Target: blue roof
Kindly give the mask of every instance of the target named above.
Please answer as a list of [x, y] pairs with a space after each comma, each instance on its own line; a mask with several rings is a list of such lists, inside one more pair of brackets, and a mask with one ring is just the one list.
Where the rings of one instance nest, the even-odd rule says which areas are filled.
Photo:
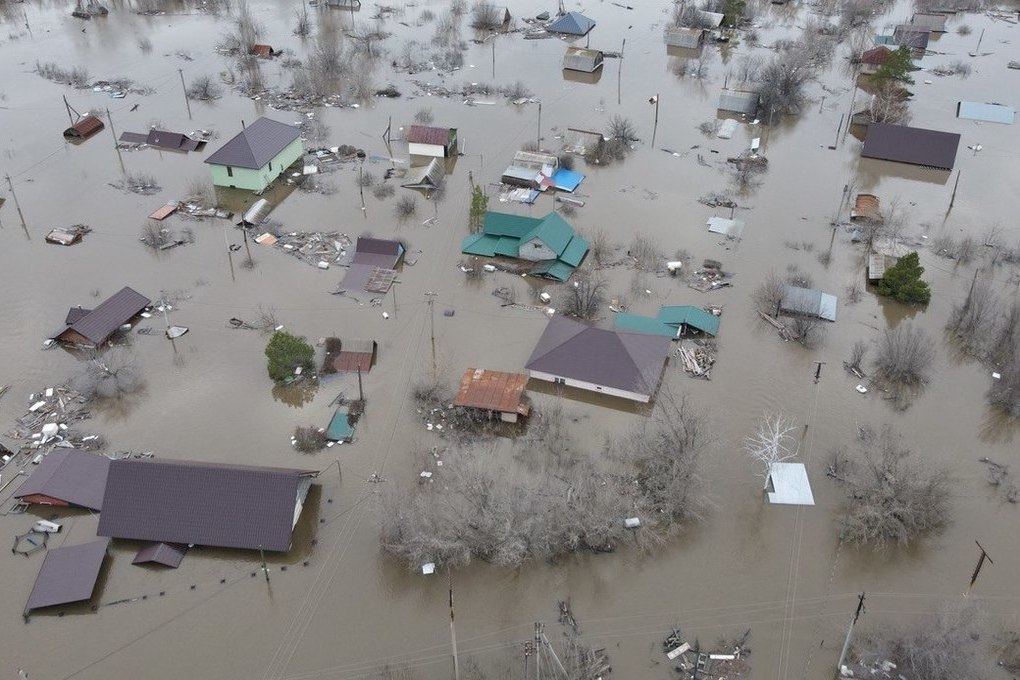
[[658, 319], [622, 312], [615, 315], [614, 320], [614, 328], [622, 330], [663, 336], [671, 338], [676, 338], [678, 334], [678, 329], [670, 326]]
[[573, 192], [585, 177], [582, 173], [575, 172], [561, 167], [553, 174], [551, 178], [556, 189], [569, 192]]
[[349, 441], [353, 436], [354, 430], [349, 421], [349, 415], [347, 409], [343, 408], [338, 408], [330, 422], [326, 434], [326, 438], [331, 441]]
[[563, 33], [575, 35], [585, 35], [595, 27], [595, 22], [591, 19], [577, 12], [571, 11], [557, 19], [546, 27], [546, 31]]

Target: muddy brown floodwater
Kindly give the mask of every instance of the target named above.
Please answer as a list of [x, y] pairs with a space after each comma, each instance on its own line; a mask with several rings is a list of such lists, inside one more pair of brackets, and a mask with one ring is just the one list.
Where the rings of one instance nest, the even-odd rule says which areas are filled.
[[[73, 376], [80, 359], [64, 350], [41, 351], [41, 343], [69, 307], [130, 285], [149, 296], [185, 291], [170, 320], [192, 330], [173, 346], [158, 333], [132, 336], [147, 387], [85, 423], [108, 439], [107, 450], [153, 451], [163, 457], [284, 466], [342, 467], [325, 470], [288, 555], [271, 557], [272, 582], [253, 577], [258, 557], [241, 551], [193, 550], [176, 571], [131, 566], [132, 546], [115, 544], [92, 611], [84, 607], [20, 617], [42, 555], [3, 557], [0, 569], [0, 678], [14, 677], [21, 666], [34, 678], [358, 678], [386, 663], [415, 665], [428, 678], [451, 678], [446, 578], [412, 573], [378, 549], [379, 485], [365, 481], [376, 472], [390, 484], [411, 484], [420, 447], [433, 445], [409, 398], [410, 385], [430, 368], [428, 290], [457, 315], [435, 319], [440, 370], [453, 381], [468, 365], [520, 371], [547, 320], [537, 312], [501, 309], [491, 289], [524, 283], [499, 273], [471, 286], [457, 267], [469, 200], [469, 171], [476, 182], [495, 182], [513, 152], [538, 136], [553, 150], [567, 127], [603, 129], [617, 112], [632, 119], [642, 140], [624, 162], [590, 168], [578, 194], [588, 203], [569, 219], [581, 230], [603, 229], [622, 246], [644, 233], [664, 250], [719, 260], [736, 275], [733, 288], [702, 295], [669, 278], [610, 270], [611, 287], [643, 314], [664, 303], [724, 305], [718, 360], [710, 382], [691, 380], [674, 364], [666, 369], [667, 388], [696, 400], [709, 419], [713, 441], [702, 477], [713, 504], [705, 522], [657, 553], [628, 549], [508, 570], [477, 563], [453, 573], [461, 661], [518, 659], [535, 621], [555, 621], [555, 600], [570, 596], [585, 639], [608, 648], [616, 678], [669, 678], [660, 640], [674, 623], [705, 642], [751, 629], [755, 679], [830, 679], [857, 592], [869, 592], [864, 625], [913, 620], [964, 592], [981, 543], [993, 557], [971, 597], [989, 611], [992, 626], [1012, 625], [1018, 611], [1016, 509], [987, 487], [979, 457], [1017, 464], [1015, 430], [986, 409], [987, 370], [958, 357], [941, 338], [948, 312], [964, 297], [974, 269], [920, 250], [934, 294], [927, 310], [906, 309], [866, 292], [858, 304], [839, 303], [839, 318], [812, 351], [782, 340], [755, 319], [749, 292], [769, 272], [796, 265], [837, 296], [863, 271], [862, 251], [839, 228], [827, 267], [817, 258], [830, 244], [830, 223], [846, 184], [906, 206], [909, 236], [981, 234], [998, 223], [1006, 243], [1017, 243], [1018, 126], [971, 123], [954, 117], [957, 100], [1015, 102], [1018, 27], [980, 14], [953, 16], [922, 66], [964, 59], [974, 67], [969, 78], [917, 72], [911, 124], [963, 134], [953, 175], [861, 160], [855, 136], [835, 136], [839, 121], [866, 97], [851, 87], [844, 46], [814, 84], [802, 115], [777, 125], [767, 136], [768, 171], [761, 186], [738, 198], [747, 227], [740, 242], [724, 242], [704, 229], [712, 213], [697, 197], [732, 186], [724, 158], [738, 154], [763, 128], [743, 125], [731, 141], [705, 137], [696, 126], [715, 117], [717, 93], [742, 54], [771, 52], [743, 45], [708, 47], [704, 79], [678, 78], [660, 35], [671, 3], [594, 3], [584, 8], [597, 22], [590, 45], [617, 51], [626, 38], [625, 60], [609, 59], [596, 84], [563, 79], [561, 40], [524, 40], [519, 33], [468, 46], [464, 67], [450, 76], [394, 74], [388, 65], [407, 40], [429, 41], [437, 21], [415, 26], [423, 9], [446, 13], [444, 2], [423, 2], [383, 21], [389, 37], [370, 79], [396, 85], [405, 96], [315, 111], [332, 130], [328, 142], [365, 148], [366, 169], [381, 177], [390, 156], [381, 138], [388, 120], [405, 127], [420, 107], [430, 106], [437, 124], [458, 127], [464, 144], [434, 225], [422, 226], [434, 206], [420, 199], [417, 216], [400, 225], [392, 203], [367, 195], [363, 214], [351, 164], [326, 178], [340, 188], [333, 196], [294, 192], [271, 215], [288, 228], [400, 237], [421, 255], [380, 309], [330, 295], [340, 274], [316, 269], [276, 250], [252, 245], [255, 268], [229, 267], [226, 243], [240, 243], [240, 233], [225, 221], [168, 219], [167, 227], [195, 229], [196, 243], [154, 254], [137, 242], [144, 217], [208, 172], [201, 153], [123, 152], [126, 171], [150, 173], [163, 188], [157, 196], [138, 196], [109, 186], [122, 176], [109, 128], [80, 145], [64, 144], [64, 94], [77, 110], [110, 108], [118, 134], [161, 122], [168, 130], [212, 129], [220, 143], [260, 114], [295, 123], [302, 113], [275, 110], [230, 91], [212, 104], [193, 102], [189, 121], [178, 75], [218, 74], [228, 62], [212, 48], [230, 21], [183, 2], [160, 3], [167, 14], [141, 16], [138, 3], [110, 0], [110, 15], [85, 22], [70, 17], [67, 2], [0, 2], [0, 167], [11, 177], [28, 226], [23, 230], [11, 199], [1, 209], [0, 382], [12, 387], [0, 403], [4, 431], [23, 411], [29, 393]], [[853, 436], [856, 425], [891, 423], [921, 459], [948, 464], [953, 474], [953, 524], [910, 551], [839, 549], [835, 520], [842, 494], [825, 475], [827, 450]], [[326, 424], [331, 399], [354, 385], [335, 375], [301, 393], [274, 392], [264, 370], [264, 335], [229, 328], [229, 317], [252, 318], [259, 304], [273, 307], [287, 328], [314, 340], [332, 334], [376, 338], [380, 362], [364, 381], [369, 403], [355, 443], [308, 457], [289, 446], [294, 425]], [[840, 365], [851, 345], [909, 317], [940, 339], [935, 378], [905, 412], [894, 411], [876, 392], [861, 396]], [[803, 509], [767, 506], [741, 443], [763, 411], [781, 411], [810, 427], [801, 446], [818, 505]], [[494, 106], [464, 106], [462, 99], [419, 96], [411, 79], [443, 83], [524, 81], [543, 105], [515, 107], [493, 94]], [[88, 67], [93, 79], [125, 76], [155, 91], [122, 99], [48, 82], [33, 72], [37, 60]], [[606, 402], [567, 400], [581, 442], [595, 450], [606, 434], [624, 432], [645, 417]], [[291, 35], [298, 1], [252, 2], [270, 44], [305, 56], [312, 42]], [[760, 43], [797, 35], [811, 10], [801, 4], [760, 7]], [[95, 535], [97, 516], [57, 511], [67, 524], [52, 545], [83, 543]], [[65, 249], [43, 243], [48, 229], [78, 223], [94, 229], [80, 245]], [[351, 14], [313, 8], [313, 19], [327, 31], [350, 27]], [[1015, 272], [1002, 267], [983, 272], [1005, 296], [1016, 296]], [[1, 541], [27, 529], [36, 514], [0, 516]], [[556, 8], [551, 4], [524, 0], [509, 7], [517, 18]], [[873, 23], [889, 29], [912, 10], [903, 2]], [[661, 96], [656, 146], [650, 144], [654, 94]], [[278, 60], [263, 66], [269, 82], [287, 79]], [[372, 24], [368, 3], [352, 20], [360, 27]], [[529, 212], [541, 216], [554, 205], [543, 196]], [[961, 177], [955, 207], [946, 214], [957, 171]], [[825, 361], [821, 382], [813, 383], [815, 361]], [[558, 397], [535, 391], [538, 408]], [[983, 30], [982, 56], [968, 58]], [[511, 455], [505, 441], [491, 455]]]

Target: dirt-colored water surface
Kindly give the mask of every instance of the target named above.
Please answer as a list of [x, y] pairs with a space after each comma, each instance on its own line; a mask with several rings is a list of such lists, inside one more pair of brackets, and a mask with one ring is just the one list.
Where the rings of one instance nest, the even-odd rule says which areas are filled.
[[[468, 365], [520, 371], [547, 320], [540, 312], [499, 307], [493, 288], [526, 284], [504, 272], [470, 283], [458, 267], [460, 239], [466, 234], [470, 182], [495, 183], [514, 151], [541, 135], [543, 148], [557, 149], [566, 127], [604, 130], [615, 113], [631, 118], [641, 139], [624, 162], [580, 169], [588, 175], [576, 193], [587, 203], [569, 219], [582, 231], [604, 230], [622, 247], [644, 233], [669, 256], [681, 249], [734, 271], [733, 287], [703, 295], [668, 277], [607, 270], [612, 292], [626, 294], [632, 311], [648, 314], [664, 303], [724, 306], [718, 356], [710, 381], [691, 380], [676, 364], [666, 368], [665, 387], [698, 402], [713, 434], [702, 478], [712, 504], [705, 521], [654, 554], [629, 548], [507, 570], [477, 563], [453, 573], [461, 661], [521, 660], [534, 621], [555, 621], [555, 600], [570, 596], [585, 639], [608, 648], [616, 678], [669, 678], [660, 640], [673, 623], [705, 642], [751, 629], [755, 679], [829, 679], [858, 591], [869, 592], [865, 626], [929, 615], [966, 589], [980, 541], [992, 556], [971, 596], [989, 612], [992, 630], [1012, 625], [1016, 616], [1017, 509], [987, 484], [980, 457], [1017, 464], [1015, 430], [985, 407], [989, 370], [961, 358], [942, 338], [946, 315], [964, 298], [977, 262], [963, 266], [925, 250], [922, 235], [980, 236], [997, 223], [1004, 243], [1017, 243], [1018, 127], [956, 119], [957, 100], [1016, 102], [1017, 26], [979, 14], [954, 15], [921, 64], [928, 68], [962, 58], [974, 67], [969, 78], [916, 72], [911, 124], [963, 134], [953, 174], [860, 159], [861, 141], [836, 129], [867, 97], [852, 87], [844, 45], [809, 89], [810, 102], [770, 131], [743, 123], [730, 141], [704, 136], [697, 125], [715, 119], [718, 93], [743, 54], [773, 54], [740, 42], [705, 48], [705, 78], [681, 77], [661, 38], [670, 2], [588, 3], [583, 9], [598, 21], [589, 44], [626, 55], [608, 61], [595, 84], [562, 78], [563, 40], [524, 40], [518, 32], [468, 45], [463, 68], [449, 75], [394, 73], [390, 64], [408, 40], [429, 41], [448, 4], [426, 1], [382, 21], [388, 37], [369, 77], [378, 88], [393, 83], [405, 96], [314, 112], [330, 128], [329, 143], [363, 147], [376, 177], [407, 152], [399, 133], [427, 105], [437, 124], [458, 127], [463, 148], [438, 207], [419, 197], [417, 215], [400, 224], [391, 199], [359, 198], [354, 163], [325, 178], [339, 189], [331, 195], [293, 191], [271, 215], [288, 229], [400, 237], [418, 258], [380, 308], [332, 295], [342, 270], [319, 270], [278, 250], [252, 244], [253, 268], [242, 268], [243, 248], [229, 259], [227, 244], [242, 241], [229, 221], [167, 219], [165, 227], [194, 229], [195, 243], [155, 254], [137, 241], [145, 216], [209, 173], [202, 158], [258, 115], [298, 123], [302, 112], [275, 110], [229, 89], [214, 103], [192, 102], [190, 120], [179, 79], [222, 72], [231, 61], [213, 50], [232, 19], [189, 3], [160, 3], [166, 14], [142, 15], [133, 2], [111, 1], [109, 15], [82, 22], [65, 2], [0, 2], [0, 169], [11, 177], [27, 224], [24, 230], [5, 184], [0, 250], [2, 277], [0, 383], [12, 385], [0, 404], [1, 431], [25, 411], [29, 392], [64, 382], [80, 369], [80, 356], [40, 347], [72, 304], [89, 305], [128, 284], [149, 296], [183, 292], [170, 320], [191, 330], [171, 346], [154, 317], [152, 335], [132, 335], [146, 389], [95, 412], [84, 428], [105, 435], [108, 450], [152, 451], [161, 457], [325, 469], [287, 555], [270, 557], [271, 583], [261, 578], [257, 554], [193, 549], [177, 570], [131, 566], [134, 545], [114, 543], [92, 610], [85, 606], [21, 617], [43, 554], [3, 557], [0, 570], [0, 678], [25, 668], [32, 678], [358, 678], [387, 663], [415, 665], [425, 677], [452, 677], [446, 577], [414, 574], [378, 549], [379, 489], [413, 482], [422, 448], [434, 444], [414, 410], [409, 387], [431, 368], [427, 291], [437, 292], [435, 328], [440, 370], [453, 381]], [[829, 448], [854, 436], [857, 424], [892, 424], [919, 458], [948, 465], [953, 475], [953, 522], [945, 532], [908, 551], [840, 549], [835, 519], [844, 495], [825, 473]], [[289, 439], [295, 425], [326, 424], [337, 392], [357, 389], [348, 378], [324, 377], [318, 389], [274, 390], [265, 370], [264, 335], [229, 327], [228, 318], [252, 319], [260, 303], [274, 308], [286, 328], [314, 340], [331, 335], [377, 339], [379, 363], [365, 379], [368, 408], [353, 443], [310, 455], [294, 452]], [[903, 308], [866, 292], [856, 305], [842, 299], [848, 283], [863, 279], [863, 250], [830, 224], [847, 185], [902, 204], [934, 294], [924, 310]], [[908, 317], [939, 339], [934, 378], [905, 412], [896, 410], [875, 390], [862, 396], [840, 364], [856, 339], [869, 341]], [[800, 447], [818, 502], [813, 508], [769, 507], [741, 443], [764, 411], [779, 411], [810, 427]], [[813, 350], [783, 341], [756, 317], [749, 293], [771, 271], [783, 274], [791, 263], [812, 276], [816, 286], [841, 297], [838, 317]], [[122, 152], [126, 172], [147, 172], [163, 187], [157, 195], [140, 196], [112, 187], [123, 177], [110, 127], [79, 145], [64, 143], [65, 96], [77, 110], [109, 108], [116, 131], [208, 129], [218, 133], [209, 150], [185, 155], [148, 149]], [[736, 197], [747, 226], [740, 242], [727, 242], [705, 230], [713, 210], [696, 199], [734, 188], [725, 162], [761, 136], [770, 164], [760, 186]], [[567, 400], [581, 443], [596, 451], [606, 434], [620, 434], [646, 417], [611, 402]], [[126, 77], [154, 90], [120, 99], [47, 81], [35, 73], [36, 61], [87, 67], [93, 80]], [[411, 80], [441, 84], [525, 82], [541, 105], [513, 105], [500, 95], [475, 97], [495, 105], [464, 106], [462, 97], [425, 96]], [[299, 1], [253, 2], [268, 43], [304, 59], [314, 40], [291, 35]], [[760, 8], [759, 43], [797, 36], [811, 12], [798, 4]], [[50, 548], [94, 537], [97, 516], [68, 510]], [[47, 230], [78, 223], [94, 230], [69, 249], [43, 243]], [[10, 540], [50, 510], [0, 516], [0, 540]], [[312, 8], [316, 31], [351, 28], [351, 13]], [[1016, 273], [1001, 265], [980, 272], [1005, 297], [1016, 295]], [[492, 200], [489, 206], [541, 216], [555, 206], [545, 195], [531, 209]], [[880, 33], [910, 16], [903, 2], [873, 24]], [[509, 8], [519, 18], [556, 7], [524, 0]], [[279, 59], [262, 66], [268, 83], [290, 81]], [[368, 3], [352, 20], [357, 28], [376, 26]], [[652, 137], [653, 95], [660, 96], [655, 146]], [[559, 397], [535, 392], [537, 409]], [[392, 155], [381, 137], [391, 118]], [[983, 30], [981, 57], [968, 58]], [[476, 37], [463, 19], [462, 39]], [[506, 442], [491, 455], [511, 455]]]

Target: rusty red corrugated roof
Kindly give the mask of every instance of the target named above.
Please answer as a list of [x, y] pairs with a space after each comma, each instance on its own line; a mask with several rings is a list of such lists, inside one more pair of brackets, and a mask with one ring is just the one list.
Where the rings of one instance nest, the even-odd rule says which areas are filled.
[[416, 125], [412, 125], [408, 131], [405, 139], [410, 143], [416, 143], [445, 146], [450, 143], [451, 131], [449, 128], [444, 128]]
[[461, 381], [458, 393], [453, 405], [507, 413], [527, 413], [526, 406], [522, 412], [522, 395], [528, 377], [522, 374], [503, 372], [483, 369], [468, 368]]
[[73, 125], [64, 131], [63, 136], [68, 137], [86, 138], [99, 131], [104, 128], [104, 123], [96, 116], [89, 115], [82, 118]]

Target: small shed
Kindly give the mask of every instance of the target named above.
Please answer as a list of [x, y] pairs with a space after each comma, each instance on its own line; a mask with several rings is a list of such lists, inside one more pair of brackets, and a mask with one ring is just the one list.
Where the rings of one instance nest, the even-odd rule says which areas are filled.
[[252, 55], [260, 57], [267, 58], [280, 54], [280, 52], [275, 50], [268, 44], [253, 44], [248, 52]]
[[596, 25], [595, 21], [578, 12], [571, 11], [561, 16], [546, 26], [546, 31], [570, 35], [583, 36], [592, 30]]
[[26, 613], [36, 609], [91, 600], [107, 553], [108, 538], [83, 544], [57, 548], [47, 551], [25, 608]]
[[64, 131], [63, 136], [70, 139], [85, 139], [95, 134], [104, 128], [104, 123], [98, 117], [91, 115], [86, 115]]
[[411, 125], [405, 137], [408, 144], [408, 154], [413, 155], [429, 156], [441, 158], [454, 156], [457, 144], [457, 128], [443, 128], [419, 125]]
[[784, 285], [782, 297], [779, 306], [780, 313], [791, 315], [798, 315], [818, 318], [834, 322], [836, 318], [838, 300], [835, 296], [816, 290], [790, 285]]
[[429, 191], [434, 190], [441, 185], [445, 177], [445, 170], [439, 158], [432, 158], [427, 165], [409, 168], [401, 184], [403, 188], [419, 189]]
[[705, 31], [700, 28], [674, 27], [667, 27], [664, 32], [664, 41], [667, 46], [674, 47], [693, 49], [699, 48], [703, 45], [705, 37]]
[[531, 169], [542, 173], [547, 176], [552, 176], [560, 165], [557, 156], [551, 154], [539, 152], [518, 151], [514, 154], [512, 165], [516, 167]]
[[872, 194], [861, 193], [856, 196], [854, 207], [851, 211], [850, 216], [851, 220], [856, 220], [860, 219], [865, 220], [877, 221], [881, 220], [880, 203], [880, 199], [876, 196]]
[[909, 25], [919, 30], [927, 31], [937, 33], [941, 33], [946, 31], [946, 27], [947, 15], [939, 13], [915, 13], [912, 17]]
[[540, 171], [528, 168], [511, 165], [506, 168], [501, 175], [501, 182], [508, 185], [541, 190], [545, 189], [542, 184], [545, 177]]
[[80, 306], [70, 308], [65, 319], [65, 327], [49, 338], [60, 342], [98, 347], [107, 341], [122, 325], [130, 322], [147, 307], [151, 304], [151, 300], [129, 287], [125, 287], [94, 309], [84, 309]]
[[589, 49], [578, 47], [568, 47], [563, 58], [563, 69], [592, 73], [601, 68], [603, 64], [604, 58], [603, 52], [599, 50]]
[[528, 416], [530, 409], [524, 398], [523, 393], [527, 378], [524, 374], [503, 372], [483, 369], [468, 368], [463, 375], [458, 392], [453, 404], [460, 407], [482, 410], [499, 415], [500, 419], [505, 422], [517, 422], [519, 416]]
[[813, 495], [804, 464], [800, 463], [777, 462], [770, 464], [765, 489], [770, 504], [778, 504], [811, 506], [815, 505]]
[[353, 263], [358, 264], [364, 264], [389, 269], [395, 269], [403, 259], [405, 252], [403, 244], [399, 240], [367, 237], [359, 237], [356, 242]]
[[336, 410], [326, 430], [326, 439], [330, 441], [339, 442], [348, 442], [353, 439], [354, 431], [354, 427], [350, 421], [350, 415], [347, 408], [341, 407]]
[[716, 12], [712, 12], [704, 10], [698, 10], [697, 13], [700, 23], [704, 26], [710, 28], [719, 28], [722, 24], [726, 14]]
[[377, 343], [372, 340], [355, 340], [342, 340], [340, 349], [332, 363], [332, 369], [336, 372], [369, 372], [375, 363], [377, 348]]
[[747, 115], [752, 115], [756, 112], [759, 100], [758, 92], [729, 89], [724, 88], [720, 94], [718, 108], [719, 110], [739, 113]]
[[1015, 108], [995, 103], [984, 103], [960, 101], [957, 107], [957, 117], [964, 119], [1005, 124], [1013, 124], [1015, 120]]
[[871, 253], [868, 255], [867, 274], [868, 282], [877, 281], [883, 279], [886, 269], [886, 259], [884, 255], [877, 253]]
[[922, 50], [926, 50], [929, 42], [930, 34], [929, 30], [922, 30], [905, 24], [896, 26], [894, 30], [893, 37], [897, 45], [910, 47], [911, 49]]
[[21, 486], [14, 495], [21, 503], [84, 508], [100, 512], [111, 460], [105, 456], [74, 449], [58, 448], [47, 454], [29, 478]]

